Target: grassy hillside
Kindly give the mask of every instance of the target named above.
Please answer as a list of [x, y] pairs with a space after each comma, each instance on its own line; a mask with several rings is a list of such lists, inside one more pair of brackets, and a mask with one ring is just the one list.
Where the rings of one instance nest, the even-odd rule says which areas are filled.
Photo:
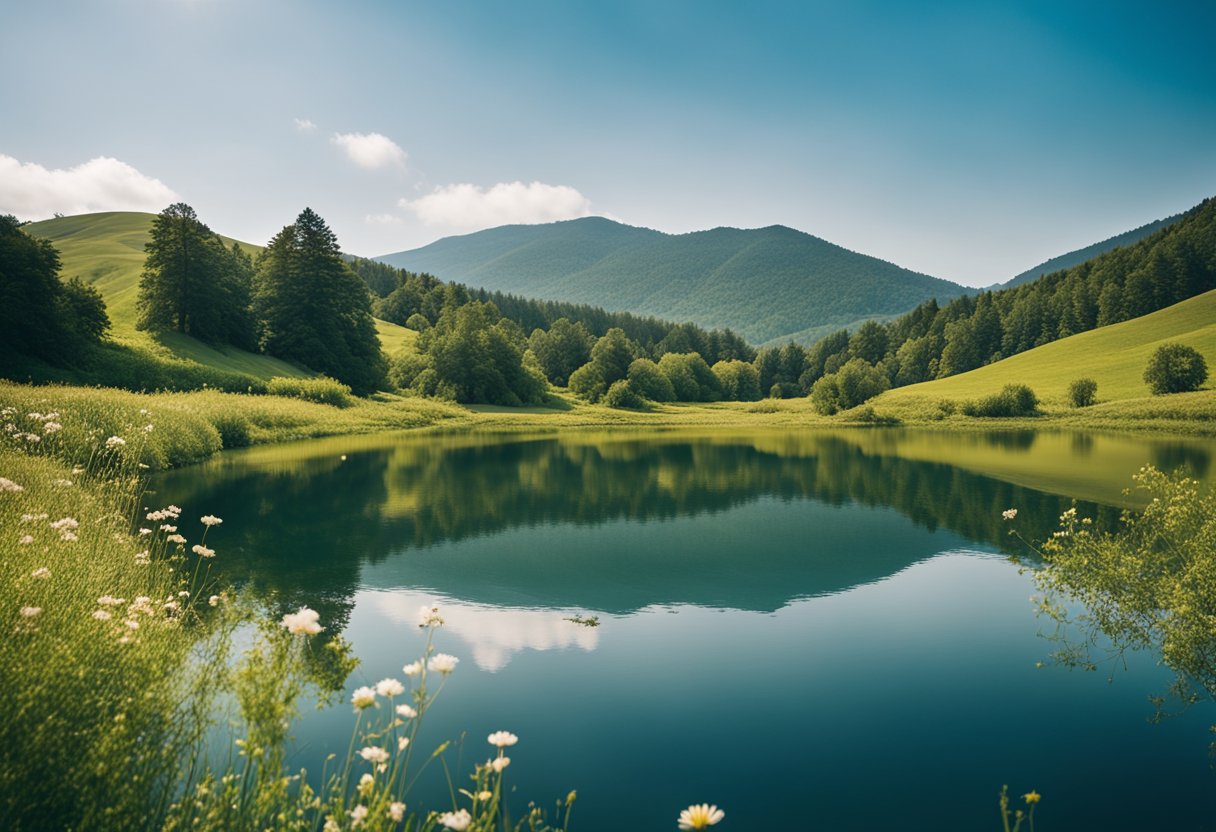
[[1168, 226], [1179, 220], [1184, 215], [1178, 214], [1171, 217], [1155, 221], [1083, 248], [1057, 256], [1019, 274], [1007, 281], [991, 288], [1005, 288], [1033, 281], [1044, 275], [1049, 274], [1075, 266], [1118, 247], [1131, 245]]
[[694, 323], [710, 328], [729, 327], [756, 344], [795, 337], [809, 341], [827, 329], [854, 325], [861, 320], [897, 315], [934, 296], [943, 302], [968, 292], [964, 287], [847, 250], [810, 235], [780, 226], [749, 230], [726, 228], [676, 235], [622, 225], [603, 218], [586, 218], [543, 225], [502, 227], [438, 241], [420, 249], [379, 257], [383, 262], [478, 287], [528, 296], [586, 304]]
[[[50, 240], [61, 253], [63, 280], [77, 277], [98, 289], [104, 298], [113, 327], [112, 336], [118, 344], [163, 360], [193, 362], [216, 369], [264, 379], [276, 376], [302, 376], [310, 373], [278, 359], [229, 347], [215, 348], [180, 333], [167, 333], [157, 336], [136, 330], [138, 285], [145, 257], [144, 246], [148, 239], [154, 214], [132, 212], [106, 212], [65, 217], [29, 224], [23, 230], [34, 236]], [[389, 322], [377, 321], [377, 329], [384, 350], [390, 354], [411, 343], [415, 333]], [[262, 247], [224, 237], [226, 244], [236, 242], [254, 257]]]
[[[1077, 378], [1089, 376], [1098, 382], [1098, 402], [1143, 398], [1151, 394], [1142, 376], [1151, 353], [1164, 342], [1178, 342], [1194, 347], [1203, 354], [1212, 373], [1216, 375], [1216, 291], [1211, 291], [1148, 315], [1065, 338], [963, 374], [888, 391], [872, 403], [878, 408], [889, 408], [946, 399], [958, 400], [987, 395], [1012, 382], [1026, 383], [1044, 400], [1056, 403], [1065, 401], [1068, 384]], [[1208, 387], [1214, 386], [1216, 379], [1209, 379]]]

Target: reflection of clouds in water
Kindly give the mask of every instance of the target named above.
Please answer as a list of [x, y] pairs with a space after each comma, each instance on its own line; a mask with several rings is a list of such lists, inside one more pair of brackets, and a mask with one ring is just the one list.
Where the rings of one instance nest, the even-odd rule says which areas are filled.
[[[441, 600], [436, 602], [445, 623], [442, 628], [456, 634], [470, 645], [473, 662], [482, 670], [495, 672], [503, 668], [515, 654], [527, 649], [543, 651], [576, 647], [589, 652], [598, 648], [599, 630], [567, 620], [577, 612], [471, 606]], [[386, 592], [373, 592], [364, 597], [374, 605], [378, 612], [396, 623], [416, 626], [419, 608], [431, 600], [420, 596]]]

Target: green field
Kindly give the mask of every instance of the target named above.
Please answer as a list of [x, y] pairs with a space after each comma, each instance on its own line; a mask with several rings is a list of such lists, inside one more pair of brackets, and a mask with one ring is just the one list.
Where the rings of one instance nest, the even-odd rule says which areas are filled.
[[[963, 374], [888, 391], [872, 402], [874, 408], [899, 414], [944, 400], [962, 401], [995, 393], [1010, 382], [1029, 385], [1049, 408], [1067, 405], [1067, 388], [1072, 381], [1087, 376], [1097, 381], [1098, 413], [1104, 403], [1140, 399], [1151, 396], [1142, 376], [1152, 351], [1166, 342], [1178, 342], [1195, 348], [1205, 357], [1211, 373], [1216, 374], [1216, 290], [1145, 316], [1065, 338]], [[1161, 403], [1175, 401], [1177, 397], [1158, 397], [1152, 400]], [[1207, 388], [1216, 387], [1216, 378], [1209, 378]]]
[[[214, 348], [179, 333], [167, 333], [157, 336], [136, 330], [138, 288], [145, 257], [145, 248], [154, 214], [132, 212], [106, 212], [58, 218], [29, 224], [24, 229], [31, 235], [50, 240], [61, 253], [63, 280], [77, 277], [101, 291], [113, 326], [111, 336], [118, 343], [163, 359], [191, 361], [212, 368], [263, 379], [279, 376], [303, 376], [312, 373], [275, 358], [228, 347]], [[384, 351], [390, 356], [412, 342], [416, 333], [394, 324], [376, 320], [377, 330]], [[256, 256], [262, 247], [223, 236], [227, 245], [237, 242], [250, 256]]]

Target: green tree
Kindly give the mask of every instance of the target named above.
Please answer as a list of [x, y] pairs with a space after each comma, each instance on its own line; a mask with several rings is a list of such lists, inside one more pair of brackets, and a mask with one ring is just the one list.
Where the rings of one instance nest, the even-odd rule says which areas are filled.
[[137, 328], [157, 332], [174, 330], [211, 343], [229, 342], [229, 315], [239, 314], [234, 305], [243, 301], [247, 305], [238, 311], [248, 321], [248, 292], [235, 291], [240, 279], [236, 265], [217, 235], [199, 220], [193, 208], [184, 203], [175, 203], [162, 210], [153, 221], [149, 241], [145, 244], [146, 257], [137, 300]]
[[631, 363], [628, 372], [628, 378], [631, 386], [640, 395], [655, 402], [668, 402], [675, 401], [676, 395], [671, 383], [655, 362], [646, 358], [639, 358]]
[[1204, 357], [1192, 347], [1177, 343], [1168, 343], [1157, 348], [1150, 358], [1144, 374], [1144, 380], [1154, 395], [1158, 395], [1193, 391], [1198, 389], [1208, 377], [1208, 369]]
[[581, 322], [573, 322], [563, 317], [553, 322], [548, 331], [538, 328], [534, 330], [529, 340], [529, 346], [550, 382], [559, 386], [567, 386], [570, 374], [590, 360], [592, 347], [595, 340]]
[[1096, 400], [1097, 382], [1091, 378], [1079, 378], [1070, 383], [1068, 390], [1068, 398], [1073, 407], [1081, 408], [1093, 405]]
[[58, 252], [49, 241], [36, 239], [27, 234], [14, 216], [0, 215], [0, 367], [12, 372], [6, 360], [17, 355], [36, 357], [53, 364], [73, 363], [81, 348], [99, 340], [110, 326], [100, 294], [96, 290], [74, 279], [65, 284], [59, 278], [60, 262]]
[[811, 395], [812, 404], [818, 412], [828, 415], [857, 406], [888, 389], [889, 382], [884, 371], [859, 358], [853, 358], [846, 362], [837, 372], [828, 374], [819, 379], [812, 388]]
[[886, 328], [877, 322], [872, 320], [864, 322], [853, 335], [849, 338], [848, 349], [850, 356], [863, 359], [871, 364], [876, 365], [883, 359], [887, 352], [888, 346], [888, 334]]
[[265, 352], [324, 373], [350, 386], [357, 395], [367, 395], [385, 384], [386, 367], [371, 313], [371, 299], [366, 285], [341, 258], [336, 236], [316, 213], [306, 208], [292, 225], [285, 226], [271, 241], [257, 261], [254, 300], [254, 308], [260, 331], [260, 343]]
[[755, 401], [761, 398], [758, 373], [753, 364], [739, 360], [718, 361], [711, 369], [718, 378], [723, 399], [735, 401]]
[[603, 397], [603, 402], [606, 406], [614, 408], [639, 409], [645, 406], [645, 400], [634, 389], [629, 381], [622, 379], [613, 383], [608, 389]]
[[714, 401], [721, 398], [721, 387], [718, 378], [698, 353], [670, 353], [663, 355], [658, 364], [659, 368], [672, 384], [677, 401], [702, 402]]
[[630, 340], [622, 329], [614, 327], [608, 330], [595, 344], [591, 351], [591, 360], [570, 375], [568, 384], [571, 391], [591, 401], [598, 401], [615, 381], [627, 378], [630, 366], [641, 351], [636, 344]]
[[[547, 385], [539, 371], [525, 366], [523, 340], [517, 325], [503, 318], [493, 304], [474, 301], [466, 304], [447, 306], [434, 326], [418, 337], [418, 350], [429, 361], [429, 368], [416, 373], [414, 387], [425, 394], [433, 394], [438, 390], [444, 391], [444, 395], [462, 403], [485, 403], [512, 406], [543, 401]], [[402, 380], [419, 365], [401, 361], [394, 367]]]

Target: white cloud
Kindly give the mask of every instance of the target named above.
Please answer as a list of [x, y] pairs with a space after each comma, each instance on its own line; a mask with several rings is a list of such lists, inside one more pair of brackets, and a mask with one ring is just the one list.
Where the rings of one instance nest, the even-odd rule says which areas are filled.
[[383, 213], [379, 214], [369, 214], [365, 216], [365, 223], [371, 225], [392, 225], [401, 223], [402, 219], [394, 214], [388, 213]]
[[304, 119], [297, 118], [293, 119], [296, 130], [302, 133], [313, 133], [316, 129], [316, 124], [309, 119]]
[[47, 218], [56, 212], [67, 214], [125, 210], [157, 212], [181, 198], [158, 179], [147, 177], [131, 166], [112, 157], [98, 157], [69, 169], [48, 169], [35, 163], [23, 163], [12, 157], [0, 153], [0, 213], [11, 213], [23, 219]]
[[586, 216], [591, 213], [591, 202], [573, 187], [535, 182], [527, 184], [517, 181], [510, 183], [498, 183], [487, 189], [471, 184], [454, 184], [438, 187], [431, 193], [414, 200], [401, 199], [398, 205], [412, 212], [427, 225], [441, 225], [472, 229], [509, 224], [529, 224], [550, 222]]
[[407, 155], [405, 151], [388, 137], [378, 133], [350, 133], [348, 134], [335, 134], [332, 138], [332, 142], [342, 147], [349, 159], [357, 165], [366, 169], [375, 169], [394, 166], [404, 168]]

